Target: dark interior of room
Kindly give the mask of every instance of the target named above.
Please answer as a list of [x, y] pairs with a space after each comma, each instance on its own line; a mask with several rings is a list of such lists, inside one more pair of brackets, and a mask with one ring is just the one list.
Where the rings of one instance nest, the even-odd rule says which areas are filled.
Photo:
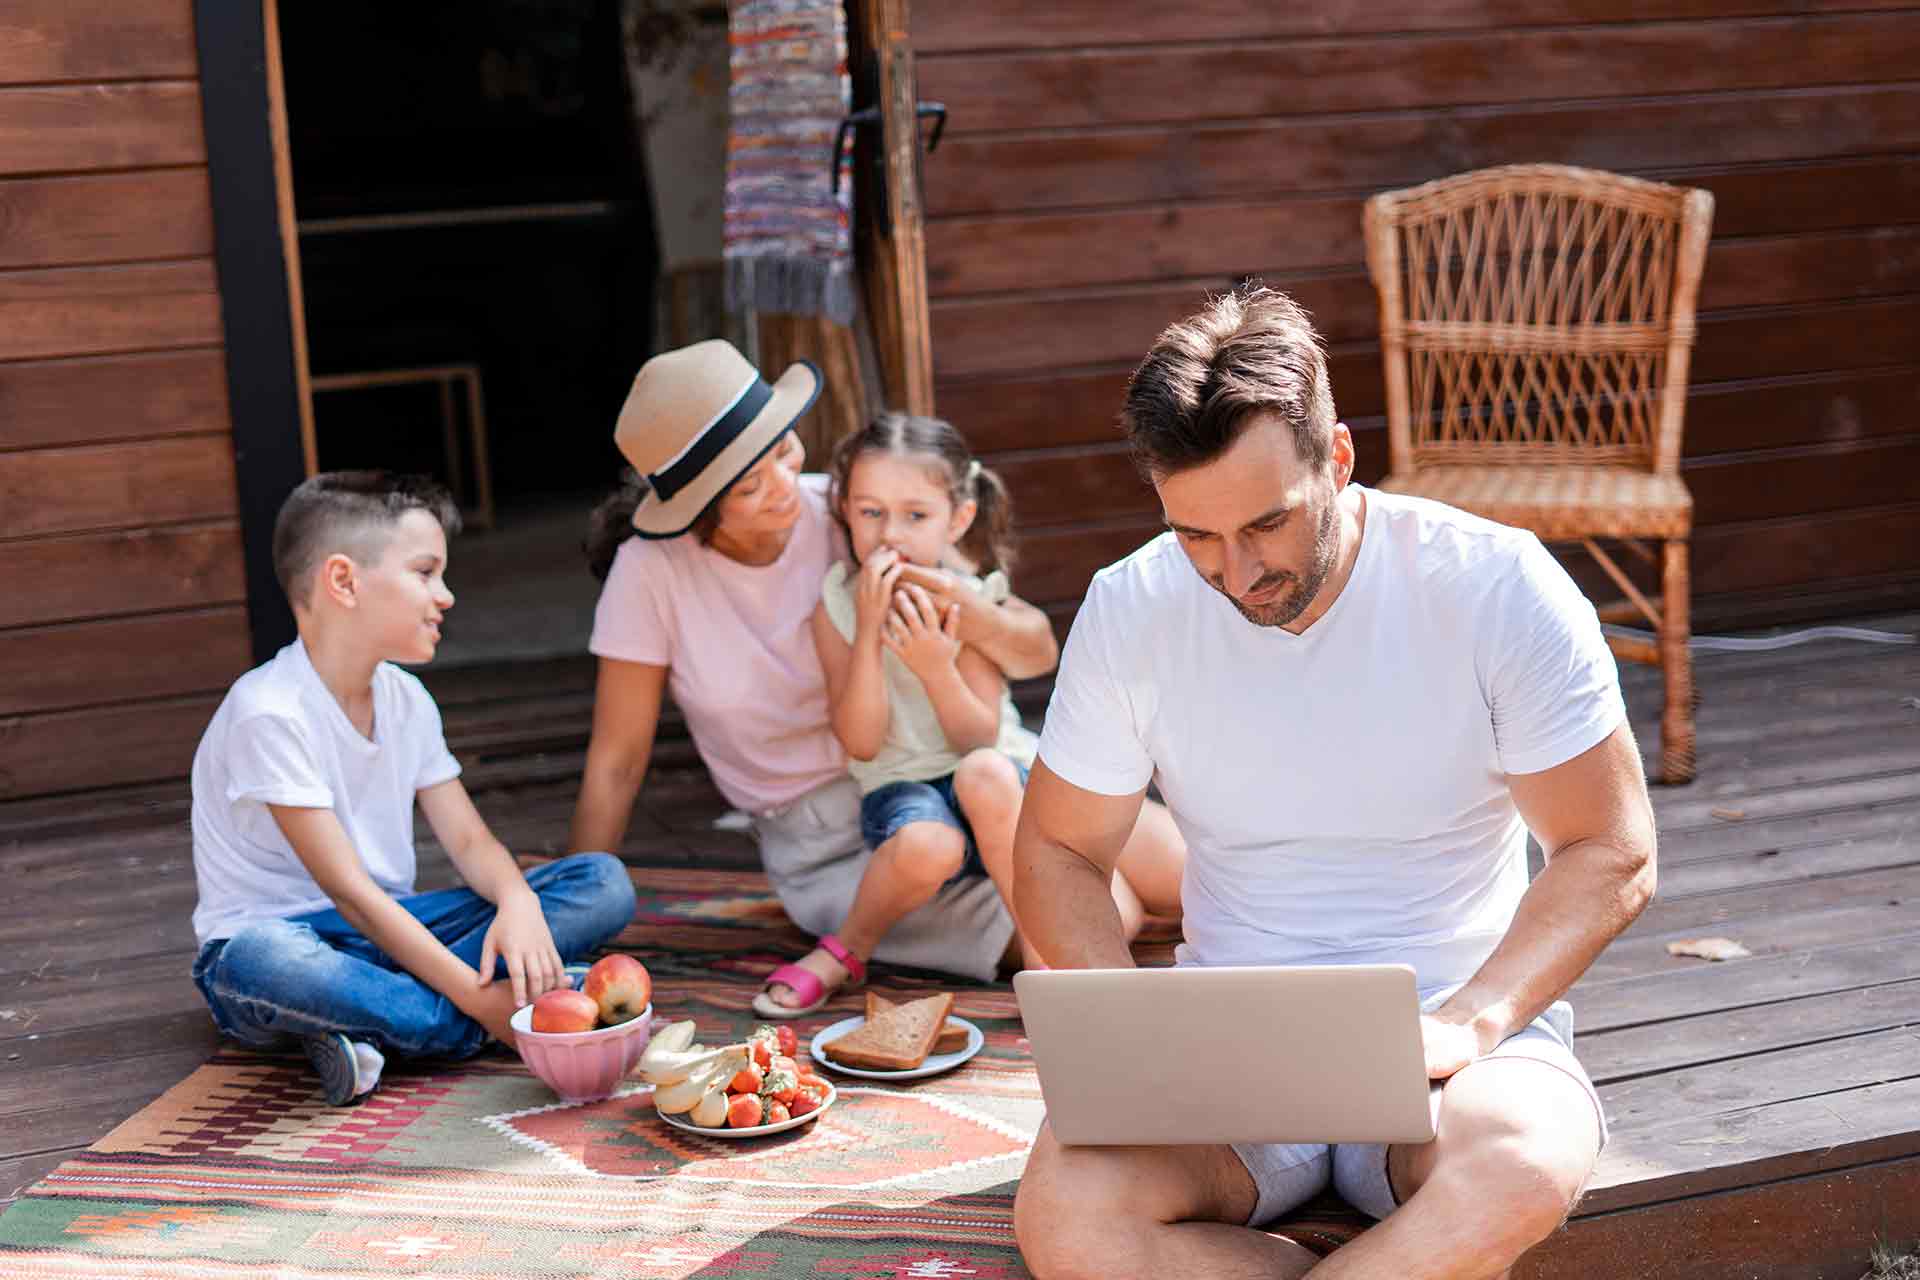
[[[502, 508], [605, 490], [618, 469], [610, 428], [633, 372], [650, 351], [656, 252], [645, 178], [623, 68], [618, 0], [468, 0], [398, 5], [377, 0], [331, 0], [326, 4], [282, 4], [282, 43], [311, 370], [316, 377], [454, 364], [479, 366], [495, 502]], [[425, 383], [315, 395], [316, 434], [320, 467], [381, 466], [448, 476], [438, 387]]]

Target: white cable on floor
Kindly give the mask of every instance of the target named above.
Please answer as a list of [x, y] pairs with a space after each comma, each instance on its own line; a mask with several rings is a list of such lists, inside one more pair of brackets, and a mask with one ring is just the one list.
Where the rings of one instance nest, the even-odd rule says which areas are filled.
[[[1759, 637], [1695, 636], [1688, 641], [1690, 650], [1700, 652], [1743, 652], [1776, 650], [1823, 639], [1853, 640], [1872, 643], [1905, 645], [1920, 642], [1920, 636], [1845, 626], [1818, 626], [1776, 636]], [[1652, 632], [1603, 623], [1603, 631], [1608, 634], [1656, 643], [1658, 637]]]

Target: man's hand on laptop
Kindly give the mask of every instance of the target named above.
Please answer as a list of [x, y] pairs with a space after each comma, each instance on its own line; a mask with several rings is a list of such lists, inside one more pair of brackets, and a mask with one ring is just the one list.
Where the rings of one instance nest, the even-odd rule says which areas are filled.
[[1445, 1021], [1430, 1015], [1422, 1015], [1420, 1020], [1428, 1078], [1434, 1080], [1446, 1080], [1481, 1055], [1478, 1033], [1471, 1024]]

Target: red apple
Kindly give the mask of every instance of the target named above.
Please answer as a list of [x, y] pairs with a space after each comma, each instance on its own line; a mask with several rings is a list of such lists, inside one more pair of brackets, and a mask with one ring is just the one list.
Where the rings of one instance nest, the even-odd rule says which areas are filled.
[[570, 1033], [594, 1030], [600, 1007], [582, 992], [570, 989], [557, 989], [543, 994], [532, 1003], [531, 1028], [536, 1033]]
[[640, 962], [627, 953], [612, 953], [595, 962], [587, 972], [581, 990], [585, 995], [596, 1003], [602, 1022], [608, 1026], [622, 1023], [640, 1015], [650, 1003], [652, 985], [650, 975]]

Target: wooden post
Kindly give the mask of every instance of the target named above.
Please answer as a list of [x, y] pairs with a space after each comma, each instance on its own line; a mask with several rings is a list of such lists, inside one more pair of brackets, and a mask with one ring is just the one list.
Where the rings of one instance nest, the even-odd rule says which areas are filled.
[[307, 476], [319, 471], [311, 389], [302, 277], [292, 174], [277, 0], [261, 0], [266, 52], [266, 81], [279, 232], [283, 248], [293, 343], [293, 369], [297, 393], [302, 452]]
[[776, 378], [797, 359], [810, 359], [822, 370], [823, 390], [812, 408], [796, 422], [796, 432], [805, 447], [811, 469], [824, 470], [837, 442], [861, 429], [870, 412], [854, 331], [821, 315], [797, 315], [763, 312], [756, 317], [760, 364], [767, 378]]
[[862, 196], [884, 203], [884, 211], [870, 210], [860, 218], [866, 243], [866, 300], [888, 405], [909, 413], [930, 415], [935, 412], [926, 281], [924, 214], [920, 183], [920, 137], [917, 116], [917, 81], [909, 32], [910, 0], [863, 0], [857, 32], [865, 81], [875, 86], [883, 117], [881, 137], [885, 190], [874, 192], [856, 185]]

